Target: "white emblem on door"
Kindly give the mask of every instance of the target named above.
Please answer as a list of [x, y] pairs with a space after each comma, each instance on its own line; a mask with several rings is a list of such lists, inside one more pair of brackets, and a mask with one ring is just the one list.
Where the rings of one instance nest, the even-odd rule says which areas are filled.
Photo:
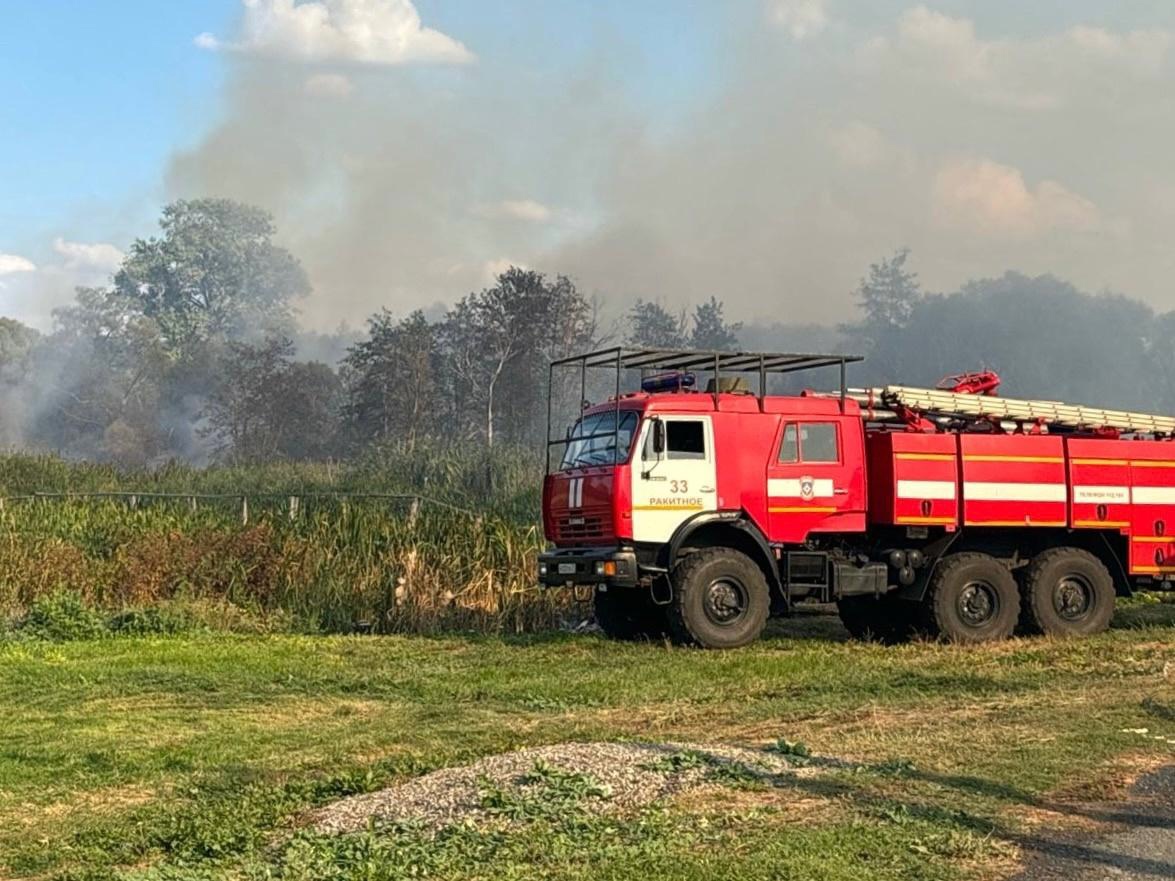
[[813, 477], [809, 476], [801, 476], [799, 481], [800, 491], [800, 497], [806, 501], [811, 501], [815, 495], [815, 481]]

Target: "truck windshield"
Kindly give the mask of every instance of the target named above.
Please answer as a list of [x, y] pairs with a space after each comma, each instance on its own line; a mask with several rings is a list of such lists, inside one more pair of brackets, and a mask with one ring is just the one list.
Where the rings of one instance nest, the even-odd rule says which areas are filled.
[[638, 421], [637, 414], [632, 411], [621, 411], [619, 415], [619, 431], [616, 430], [616, 412], [611, 410], [587, 416], [576, 422], [569, 435], [569, 440], [560, 469], [598, 465], [618, 464], [627, 460]]

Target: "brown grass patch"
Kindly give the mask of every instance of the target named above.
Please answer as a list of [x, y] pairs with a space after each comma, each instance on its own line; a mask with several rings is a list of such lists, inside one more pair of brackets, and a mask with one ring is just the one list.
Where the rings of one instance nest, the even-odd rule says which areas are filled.
[[107, 815], [124, 811], [153, 801], [159, 794], [157, 789], [140, 784], [128, 784], [85, 791], [76, 791], [68, 798], [41, 804], [27, 802], [14, 806], [5, 812], [4, 823], [15, 823], [28, 828], [34, 828], [49, 823], [53, 823], [80, 814], [95, 816]]
[[735, 814], [765, 811], [771, 813], [771, 823], [781, 825], [811, 825], [837, 821], [851, 815], [842, 803], [835, 799], [818, 796], [788, 788], [740, 789], [714, 784], [683, 792], [672, 799], [672, 804], [677, 808], [693, 814]]

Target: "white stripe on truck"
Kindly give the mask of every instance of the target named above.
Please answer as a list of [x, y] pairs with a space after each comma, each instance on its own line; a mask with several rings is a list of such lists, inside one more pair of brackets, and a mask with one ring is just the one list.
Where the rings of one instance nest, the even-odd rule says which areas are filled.
[[898, 479], [896, 489], [897, 497], [903, 499], [954, 500], [956, 496], [956, 482], [949, 480], [916, 480]]
[[1067, 488], [1065, 484], [1044, 483], [988, 482], [966, 481], [963, 487], [964, 500], [977, 501], [1067, 502]]

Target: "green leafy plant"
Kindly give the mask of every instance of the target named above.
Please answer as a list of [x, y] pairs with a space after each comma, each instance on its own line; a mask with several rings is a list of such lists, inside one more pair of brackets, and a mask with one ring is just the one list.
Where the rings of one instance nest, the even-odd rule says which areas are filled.
[[792, 741], [784, 738], [780, 738], [767, 747], [768, 751], [785, 756], [802, 759], [807, 759], [811, 757], [811, 753], [808, 747], [804, 743], [797, 741]]
[[67, 641], [99, 638], [107, 634], [106, 622], [101, 615], [86, 605], [78, 593], [70, 591], [58, 591], [50, 595], [39, 598], [33, 602], [19, 628], [25, 636], [52, 641]]

